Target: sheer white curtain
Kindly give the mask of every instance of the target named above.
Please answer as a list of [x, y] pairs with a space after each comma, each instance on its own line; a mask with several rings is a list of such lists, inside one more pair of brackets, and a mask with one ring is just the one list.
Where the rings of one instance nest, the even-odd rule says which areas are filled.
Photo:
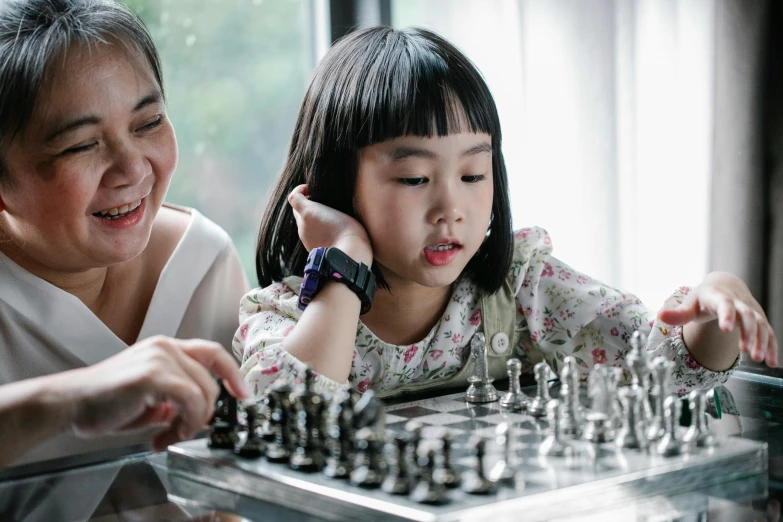
[[712, 133], [714, 0], [428, 0], [395, 0], [391, 17], [396, 27], [418, 26], [432, 28], [460, 47], [481, 69], [497, 101], [504, 133], [504, 152], [508, 168], [515, 228], [534, 224], [545, 227], [552, 235], [556, 255], [577, 269], [640, 296], [649, 307], [656, 309], [677, 286], [698, 283], [706, 273], [708, 260], [708, 205]]

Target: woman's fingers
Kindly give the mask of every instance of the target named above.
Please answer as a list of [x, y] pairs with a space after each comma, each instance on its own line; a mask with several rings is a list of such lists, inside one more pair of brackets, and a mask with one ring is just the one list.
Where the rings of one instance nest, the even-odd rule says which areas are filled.
[[[193, 340], [185, 342], [182, 350], [191, 358], [199, 363], [206, 371], [223, 380], [229, 392], [236, 398], [243, 399], [249, 397], [249, 391], [235, 359], [219, 344]], [[215, 385], [215, 400], [219, 389]], [[210, 379], [213, 385], [215, 383]]]

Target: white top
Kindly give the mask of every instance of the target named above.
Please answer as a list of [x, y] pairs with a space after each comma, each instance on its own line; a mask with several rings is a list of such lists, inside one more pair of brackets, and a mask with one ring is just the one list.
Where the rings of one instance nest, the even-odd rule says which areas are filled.
[[[87, 306], [74, 296], [25, 270], [0, 252], [0, 384], [68, 370], [94, 364], [118, 353], [129, 346], [114, 334]], [[174, 207], [191, 213], [190, 223], [161, 273], [137, 340], [160, 334], [178, 338], [199, 338], [216, 341], [229, 348], [238, 325], [237, 310], [239, 301], [248, 288], [248, 283], [235, 248], [228, 234], [221, 228], [195, 210]], [[84, 441], [68, 434], [56, 437], [28, 454], [18, 463], [40, 460], [140, 442], [147, 439], [141, 436]]]

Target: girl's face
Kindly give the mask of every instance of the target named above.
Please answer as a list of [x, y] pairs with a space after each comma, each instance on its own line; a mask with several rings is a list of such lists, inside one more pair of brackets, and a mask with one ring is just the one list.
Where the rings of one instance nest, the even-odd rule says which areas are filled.
[[390, 284], [408, 281], [427, 287], [444, 287], [454, 282], [483, 242], [489, 225], [493, 199], [493, 179], [491, 137], [486, 134], [459, 133], [433, 138], [404, 136], [360, 149], [355, 199], [355, 206], [372, 242], [374, 261], [380, 265], [384, 276]]
[[140, 254], [147, 245], [155, 217], [162, 203], [177, 161], [177, 148], [173, 129], [166, 116], [160, 89], [144, 57], [115, 41], [109, 45], [75, 46], [54, 60], [40, 91], [26, 132], [15, 139], [4, 153], [5, 178], [0, 184], [0, 226], [18, 249], [31, 260], [50, 269], [64, 271], [79, 271], [126, 261]]

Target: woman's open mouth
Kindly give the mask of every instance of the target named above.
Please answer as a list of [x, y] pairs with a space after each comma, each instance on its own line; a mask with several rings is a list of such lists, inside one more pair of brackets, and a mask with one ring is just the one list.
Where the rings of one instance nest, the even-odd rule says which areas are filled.
[[118, 207], [102, 210], [92, 214], [96, 218], [109, 227], [117, 229], [129, 228], [137, 224], [143, 216], [146, 205], [146, 198]]

